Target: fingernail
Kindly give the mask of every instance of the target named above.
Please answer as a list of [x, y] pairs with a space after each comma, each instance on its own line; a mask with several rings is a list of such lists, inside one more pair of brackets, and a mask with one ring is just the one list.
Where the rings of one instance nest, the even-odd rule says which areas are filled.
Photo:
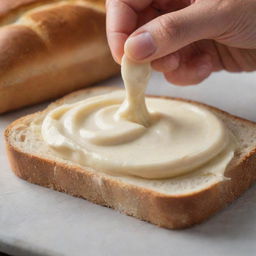
[[125, 53], [132, 58], [136, 60], [142, 60], [152, 55], [156, 50], [156, 46], [152, 37], [149, 32], [142, 32], [144, 33], [139, 34], [128, 39], [125, 44]]
[[200, 64], [200, 67], [199, 65], [197, 73], [200, 78], [204, 78], [210, 75], [210, 74], [212, 70], [212, 64], [210, 58], [206, 57], [208, 58], [205, 58], [204, 62]]
[[202, 77], [206, 77], [210, 74], [211, 70], [211, 66], [209, 65], [203, 65], [199, 67], [198, 72], [198, 76], [204, 78]]
[[180, 63], [180, 55], [178, 53], [174, 53], [174, 54], [169, 55], [164, 63], [164, 67], [165, 69], [170, 71], [175, 70], [179, 67]]

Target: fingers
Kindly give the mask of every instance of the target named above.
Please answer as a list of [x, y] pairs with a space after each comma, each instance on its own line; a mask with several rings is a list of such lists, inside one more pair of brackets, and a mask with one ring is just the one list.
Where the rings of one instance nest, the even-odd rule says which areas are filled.
[[180, 65], [181, 60], [179, 52], [175, 52], [177, 53], [173, 53], [161, 58], [156, 60], [151, 63], [153, 69], [160, 72], [170, 72], [176, 70]]
[[[203, 49], [203, 43], [198, 44], [192, 44], [174, 53], [168, 55], [152, 62], [152, 67], [158, 71], [163, 72], [168, 81], [174, 84], [179, 85], [190, 85], [199, 83], [209, 76], [211, 72], [215, 71], [218, 66], [215, 59], [215, 55], [210, 50], [209, 53]], [[212, 45], [208, 42], [208, 49]]]
[[136, 61], [153, 61], [176, 51], [193, 42], [203, 39], [212, 38], [224, 31], [225, 25], [221, 17], [223, 16], [221, 11], [217, 12], [213, 2], [216, 1], [200, 1], [176, 12], [172, 12], [158, 17], [141, 27], [133, 33], [125, 43], [125, 53], [132, 59]]
[[123, 54], [124, 44], [129, 35], [137, 28], [138, 17], [137, 13], [141, 11], [147, 7], [153, 0], [142, 0], [138, 1], [126, 0], [108, 0], [106, 4], [107, 14], [107, 32], [108, 42], [113, 56], [116, 61], [120, 63], [121, 58]]
[[213, 69], [210, 55], [206, 54], [202, 55], [200, 55], [193, 58], [190, 61], [186, 62], [181, 62], [178, 68], [174, 70], [170, 71], [164, 72], [164, 75], [167, 81], [174, 84], [179, 85], [192, 85], [200, 83], [210, 75]]
[[181, 49], [177, 52], [168, 55], [156, 60], [151, 63], [152, 67], [156, 70], [163, 73], [169, 82], [178, 85], [190, 85], [199, 83], [209, 76], [210, 73], [222, 70], [226, 70], [230, 72], [238, 72], [245, 71], [249, 72], [255, 70], [256, 56], [256, 50], [249, 50], [230, 47], [217, 43], [212, 40], [202, 40]]

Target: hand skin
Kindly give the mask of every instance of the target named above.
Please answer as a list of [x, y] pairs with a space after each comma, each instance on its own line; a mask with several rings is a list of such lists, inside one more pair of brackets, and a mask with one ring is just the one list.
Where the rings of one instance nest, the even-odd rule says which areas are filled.
[[124, 53], [131, 59], [138, 62], [151, 62], [154, 69], [163, 73], [168, 81], [174, 84], [181, 85], [190, 85], [199, 83], [209, 76], [213, 72], [224, 70], [231, 72], [256, 71], [256, 0], [136, 0], [107, 0], [106, 6], [107, 10], [107, 31], [108, 41], [114, 58], [119, 64]]

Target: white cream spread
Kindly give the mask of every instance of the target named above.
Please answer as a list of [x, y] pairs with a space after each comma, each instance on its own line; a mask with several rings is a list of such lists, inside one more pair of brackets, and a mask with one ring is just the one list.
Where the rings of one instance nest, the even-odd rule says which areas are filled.
[[[110, 93], [92, 97], [76, 103], [63, 105], [54, 109], [48, 113], [43, 122], [41, 131], [44, 141], [63, 158], [108, 173], [116, 175], [130, 175], [152, 179], [168, 178], [184, 174], [206, 165], [221, 154], [219, 160], [225, 167], [232, 157], [234, 150], [234, 145], [229, 132], [222, 123], [213, 113], [202, 107], [182, 101], [149, 97], [144, 96], [145, 89], [151, 72], [149, 64], [134, 64], [124, 57], [122, 63], [122, 74], [127, 92], [119, 90]], [[222, 165], [215, 159], [216, 165]]]
[[124, 56], [122, 59], [121, 70], [122, 76], [125, 86], [126, 92], [126, 96], [124, 101], [118, 111], [116, 115], [120, 118], [122, 118], [132, 122], [138, 123], [146, 127], [150, 125], [150, 115], [146, 106], [145, 101], [145, 92], [151, 73], [151, 68], [150, 64], [143, 64], [132, 63], [129, 59]]

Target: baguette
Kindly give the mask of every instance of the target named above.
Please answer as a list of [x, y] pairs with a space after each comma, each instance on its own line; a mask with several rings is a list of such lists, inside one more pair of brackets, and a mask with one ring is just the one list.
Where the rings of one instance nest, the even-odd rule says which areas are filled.
[[[196, 102], [188, 101], [194, 104], [206, 108], [216, 114], [234, 134], [238, 143], [238, 147], [233, 158], [225, 170], [225, 179], [219, 179], [217, 175], [201, 175], [196, 171], [176, 178], [157, 180], [148, 180], [135, 177], [113, 176], [77, 164], [73, 162], [61, 159], [55, 152], [48, 147], [41, 137], [40, 127], [45, 116], [49, 111], [65, 103], [72, 103], [90, 97], [110, 92], [114, 88], [100, 87], [101, 88], [84, 89], [71, 94], [49, 105], [47, 109], [41, 112], [26, 116], [12, 123], [5, 131], [5, 137], [8, 155], [12, 170], [19, 177], [33, 183], [67, 193], [74, 196], [81, 197], [98, 204], [113, 208], [121, 212], [166, 228], [177, 229], [188, 227], [201, 222], [209, 217], [242, 194], [256, 179], [256, 123], [251, 122], [231, 115], [218, 109]], [[178, 99], [184, 102], [188, 100]]]
[[5, 112], [58, 97], [72, 91], [102, 80], [118, 73], [119, 69], [118, 65], [114, 63], [108, 47], [105, 32], [105, 12], [103, 0], [9, 0], [0, 0], [0, 113]]

